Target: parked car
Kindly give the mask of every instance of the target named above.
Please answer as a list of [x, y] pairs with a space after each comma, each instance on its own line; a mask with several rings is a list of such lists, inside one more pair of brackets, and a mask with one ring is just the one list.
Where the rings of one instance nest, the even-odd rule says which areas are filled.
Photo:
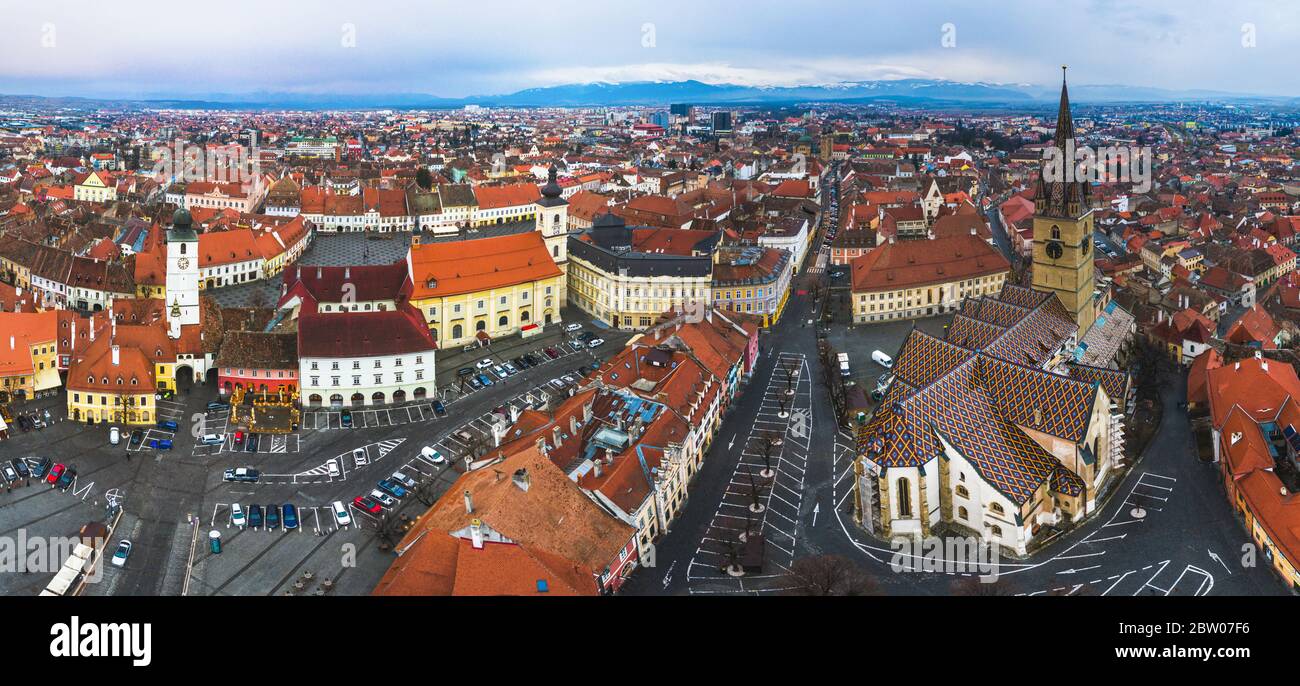
[[872, 360], [886, 368], [892, 368], [893, 362], [892, 358], [880, 350], [875, 350], [872, 354]]
[[246, 442], [246, 452], [257, 452], [259, 441], [259, 434], [255, 433], [250, 433]]
[[263, 524], [263, 513], [260, 505], [256, 504], [252, 504], [249, 508], [248, 519], [249, 517], [249, 526], [253, 528], [260, 528]]
[[525, 369], [529, 366], [521, 355], [513, 359], [512, 362], [515, 366], [521, 370]]
[[490, 369], [499, 379], [503, 380], [507, 378], [508, 374], [504, 368], [500, 364], [495, 366]]
[[378, 514], [382, 512], [382, 508], [379, 503], [365, 496], [356, 496], [352, 502], [352, 505], [362, 511], [371, 514]]
[[31, 477], [31, 472], [28, 466], [25, 458], [13, 458], [12, 463], [20, 478], [27, 479]]
[[136, 429], [131, 432], [129, 444], [132, 447], [138, 447], [143, 443], [144, 433], [141, 429]]
[[372, 489], [372, 490], [367, 497], [383, 506], [384, 507], [391, 508], [396, 504], [396, 500], [379, 489]]
[[54, 465], [46, 478], [47, 483], [52, 484], [56, 484], [63, 472], [66, 468], [64, 464], [59, 463]]
[[42, 479], [46, 476], [53, 464], [50, 458], [46, 457], [32, 469], [31, 476], [36, 479]]
[[339, 526], [347, 526], [351, 524], [351, 519], [350, 514], [347, 509], [341, 501], [335, 501], [330, 505]]
[[489, 378], [486, 374], [480, 373], [477, 377], [480, 383], [484, 386], [491, 386], [495, 384], [490, 377]]
[[121, 438], [121, 433], [119, 427], [114, 426], [110, 430], [109, 436], [110, 444], [115, 446], [120, 444]]
[[439, 400], [435, 400], [430, 404], [437, 417], [446, 417], [447, 413], [446, 409], [443, 403]]
[[512, 362], [506, 362], [501, 365], [510, 376], [516, 374], [520, 371]]
[[530, 367], [538, 365], [540, 361], [538, 357], [532, 353], [527, 353], [522, 356], [527, 363]]
[[596, 348], [601, 346], [606, 342], [601, 338], [595, 338], [588, 343], [588, 348]]
[[298, 528], [299, 524], [298, 516], [296, 508], [292, 503], [285, 503], [282, 508], [283, 512], [283, 521], [285, 530], [293, 530]]
[[111, 563], [115, 566], [123, 568], [132, 550], [132, 544], [130, 540], [122, 539], [119, 543], [112, 557]]
[[476, 363], [476, 367], [481, 370], [492, 366], [494, 363], [490, 357], [488, 358], [484, 358], [480, 360]]
[[25, 432], [29, 431], [32, 428], [30, 424], [30, 420], [26, 416], [19, 414], [16, 419], [16, 422], [21, 430]]
[[18, 479], [17, 471], [9, 464], [5, 464], [0, 471], [7, 482], [12, 483]]
[[561, 355], [555, 348], [551, 347], [544, 348], [544, 353], [551, 359], [556, 359]]
[[204, 434], [199, 442], [203, 445], [219, 445], [224, 442], [224, 436], [217, 434]]
[[147, 446], [156, 450], [171, 450], [173, 447], [173, 441], [170, 439], [150, 439]]
[[366, 450], [363, 448], [355, 448], [352, 454], [354, 466], [359, 467], [364, 466], [368, 464], [368, 458]]
[[380, 480], [377, 484], [379, 489], [395, 498], [402, 498], [406, 496], [407, 492], [405, 488], [397, 483], [389, 480]]
[[[436, 464], [443, 464], [447, 459], [437, 450], [429, 446], [423, 447], [421, 452], [423, 457]], [[461, 433], [466, 433], [462, 431]]]
[[274, 504], [268, 504], [266, 507], [266, 529], [269, 531], [278, 529], [280, 524], [280, 509], [278, 505]]
[[241, 528], [247, 525], [247, 521], [245, 513], [241, 505], [236, 503], [231, 506], [231, 513], [230, 520], [233, 525]]
[[589, 341], [596, 338], [596, 334], [591, 331], [584, 331], [579, 337], [579, 339], [585, 342]]
[[480, 347], [477, 343], [472, 343], [466, 345], [462, 347], [463, 352], [472, 352]]
[[472, 389], [477, 390], [483, 388], [483, 384], [482, 384], [477, 375], [469, 377], [468, 382], [467, 382]]
[[56, 486], [64, 491], [71, 486], [76, 477], [77, 473], [76, 469], [68, 466], [59, 477]]
[[351, 428], [353, 425], [353, 419], [351, 411], [347, 409], [341, 410], [340, 417], [342, 428]]
[[175, 421], [167, 420], [159, 420], [156, 424], [158, 428], [169, 431], [174, 432], [178, 430], [178, 425]]
[[331, 478], [339, 476], [341, 472], [339, 463], [337, 459], [332, 459], [326, 462], [328, 474]]
[[255, 469], [247, 467], [225, 469], [223, 480], [229, 482], [256, 483], [260, 478], [260, 472]]
[[389, 478], [389, 480], [400, 484], [407, 488], [414, 488], [416, 484], [415, 480], [409, 476], [401, 472], [394, 472]]
[[566, 332], [572, 332], [581, 330], [582, 325], [578, 323], [572, 323], [565, 325], [564, 330]]
[[228, 403], [221, 401], [212, 401], [207, 404], [206, 409], [210, 411], [215, 411], [225, 409], [228, 407]]
[[458, 370], [457, 373], [458, 376], [469, 376], [475, 374], [475, 369], [468, 367], [463, 367]]

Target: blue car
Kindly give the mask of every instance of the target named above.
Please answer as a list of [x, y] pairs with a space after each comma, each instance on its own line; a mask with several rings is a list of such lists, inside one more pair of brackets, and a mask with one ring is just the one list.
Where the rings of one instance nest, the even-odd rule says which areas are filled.
[[477, 378], [484, 386], [490, 386], [494, 384], [490, 377], [485, 374], [480, 373]]
[[56, 486], [61, 489], [66, 490], [72, 483], [76, 476], [76, 469], [68, 467], [70, 468], [65, 469], [56, 482]]
[[157, 450], [171, 450], [173, 446], [173, 441], [170, 439], [149, 439], [148, 447]]
[[396, 498], [403, 498], [407, 492], [402, 486], [392, 481], [385, 479], [387, 480], [380, 480], [377, 485], [379, 489]]
[[250, 505], [248, 517], [250, 528], [256, 528], [261, 527], [263, 523], [263, 514], [261, 506], [257, 504]]
[[299, 523], [296, 507], [293, 504], [285, 503], [282, 508], [283, 522], [285, 530], [298, 529]]
[[178, 430], [178, 425], [176, 422], [168, 420], [161, 420], [156, 423], [158, 428], [174, 432]]

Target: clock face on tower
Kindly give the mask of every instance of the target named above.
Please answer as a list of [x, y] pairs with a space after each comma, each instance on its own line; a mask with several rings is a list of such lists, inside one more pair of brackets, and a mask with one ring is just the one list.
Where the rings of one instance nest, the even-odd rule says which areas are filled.
[[189, 264], [189, 259], [184, 257], [183, 257], [178, 260], [177, 264], [178, 268], [183, 270], [188, 268]]
[[1058, 259], [1062, 256], [1063, 252], [1062, 244], [1059, 241], [1051, 240], [1046, 243], [1045, 249], [1048, 256], [1053, 260]]

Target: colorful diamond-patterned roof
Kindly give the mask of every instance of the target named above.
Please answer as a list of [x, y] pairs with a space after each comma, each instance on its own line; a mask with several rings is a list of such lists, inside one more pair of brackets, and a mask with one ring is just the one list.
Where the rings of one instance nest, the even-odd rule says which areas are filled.
[[972, 349], [982, 349], [1003, 334], [1008, 328], [982, 321], [970, 316], [960, 313], [955, 315], [948, 328], [947, 340], [961, 346]]
[[[1024, 431], [1021, 426], [1077, 443], [1084, 440], [1100, 380], [1075, 379], [1039, 368], [1077, 329], [1055, 297], [1019, 287], [1008, 287], [1000, 294], [1018, 302], [1005, 302], [989, 296], [965, 302], [944, 340], [914, 329], [895, 357], [895, 381], [864, 430], [866, 456], [883, 468], [921, 465], [944, 454], [944, 441], [970, 462], [985, 480], [1017, 504], [1026, 502], [1048, 478], [1064, 489], [1083, 489], [1083, 482]], [[1054, 474], [1061, 469], [1074, 478]]]
[[1129, 378], [1127, 373], [1121, 370], [1096, 367], [1068, 361], [1067, 366], [1071, 377], [1090, 383], [1099, 383], [1113, 403], [1121, 401], [1129, 386]]
[[1084, 482], [1080, 477], [1070, 470], [1062, 465], [1057, 465], [1052, 472], [1050, 489], [1055, 492], [1070, 496], [1076, 496], [1083, 492]]
[[973, 354], [971, 350], [931, 335], [915, 328], [907, 338], [892, 368], [896, 378], [904, 380], [914, 387], [925, 387], [966, 360]]
[[1035, 308], [1048, 299], [1054, 299], [1059, 303], [1059, 299], [1053, 298], [1051, 293], [1041, 292], [1011, 283], [1005, 283], [997, 299], [1001, 301], [1029, 309]]

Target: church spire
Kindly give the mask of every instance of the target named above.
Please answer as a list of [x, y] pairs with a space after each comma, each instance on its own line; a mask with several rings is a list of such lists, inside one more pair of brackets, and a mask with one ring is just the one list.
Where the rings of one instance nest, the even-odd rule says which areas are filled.
[[1062, 83], [1054, 143], [1056, 147], [1064, 150], [1067, 140], [1074, 138], [1074, 129], [1071, 115], [1065, 74], [1067, 66], [1062, 64]]

